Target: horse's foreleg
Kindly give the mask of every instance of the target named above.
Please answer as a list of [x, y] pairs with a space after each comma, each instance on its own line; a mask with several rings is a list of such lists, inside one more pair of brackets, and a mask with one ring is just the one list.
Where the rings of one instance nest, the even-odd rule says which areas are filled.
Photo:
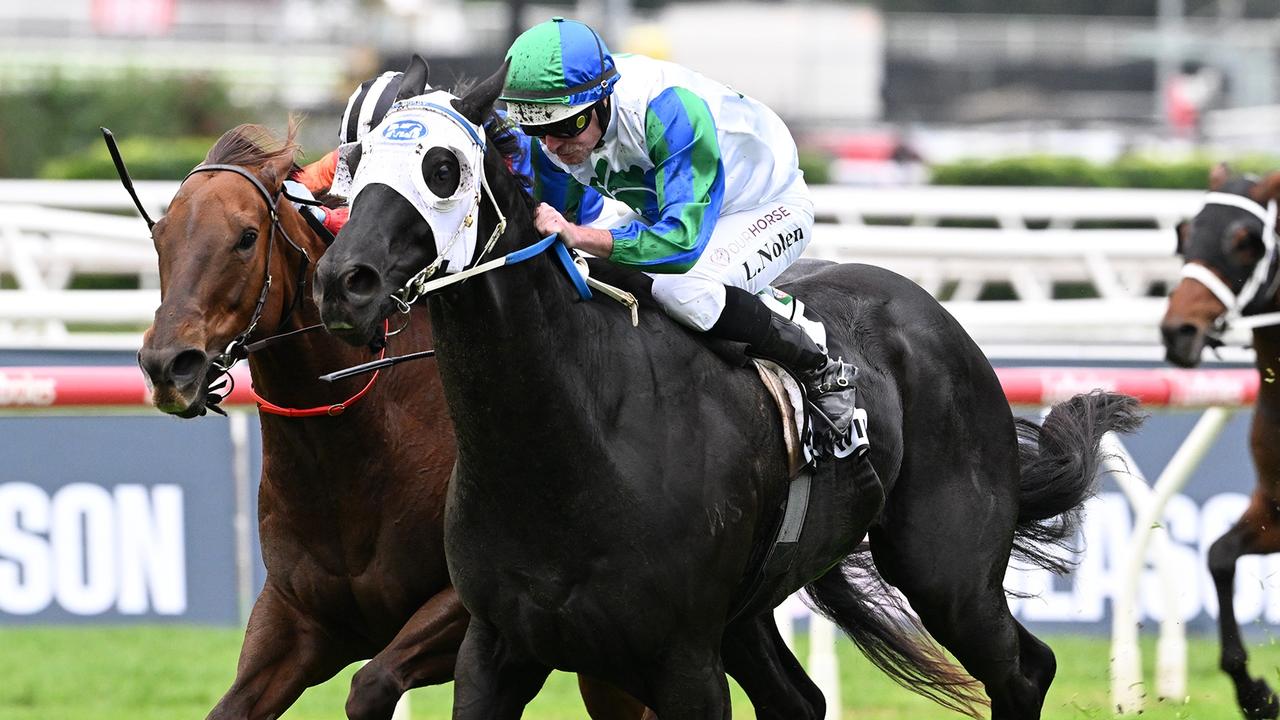
[[1231, 679], [1235, 687], [1239, 706], [1248, 720], [1275, 719], [1280, 713], [1280, 705], [1275, 694], [1263, 678], [1250, 678], [1247, 666], [1247, 654], [1242, 641], [1233, 606], [1235, 569], [1237, 559], [1243, 555], [1280, 552], [1280, 529], [1275, 526], [1280, 520], [1280, 515], [1273, 500], [1263, 492], [1255, 492], [1248, 508], [1237, 523], [1212, 545], [1208, 554], [1208, 564], [1215, 585], [1219, 607], [1220, 667]]
[[453, 679], [457, 650], [465, 633], [469, 617], [459, 600], [454, 587], [450, 586], [432, 597], [410, 617], [389, 645], [362, 667], [353, 677], [346, 707], [347, 716], [353, 720], [383, 720], [392, 716], [397, 702], [402, 694], [412, 688], [447, 682]]
[[520, 718], [526, 705], [540, 690], [550, 672], [550, 668], [516, 655], [490, 625], [473, 617], [468, 625], [465, 637], [458, 652], [455, 681], [453, 715], [454, 720], [503, 720]]
[[757, 718], [785, 720], [822, 719], [826, 713], [826, 701], [821, 691], [807, 675], [799, 662], [780, 636], [772, 612], [766, 612], [756, 617], [728, 626], [722, 641], [722, 653], [727, 671], [742, 687], [753, 704]]
[[252, 720], [278, 717], [297, 700], [305, 688], [324, 681], [336, 674], [350, 659], [331, 638], [307, 618], [286, 604], [268, 586], [256, 601], [250, 616], [233, 684], [207, 716], [208, 720]]

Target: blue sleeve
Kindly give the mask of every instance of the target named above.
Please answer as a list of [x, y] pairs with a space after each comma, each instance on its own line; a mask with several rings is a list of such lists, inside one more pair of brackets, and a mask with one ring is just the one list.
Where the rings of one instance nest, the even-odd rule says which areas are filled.
[[654, 165], [652, 176], [660, 215], [651, 226], [637, 222], [612, 230], [614, 245], [611, 260], [652, 272], [681, 273], [687, 271], [700, 257], [718, 220], [723, 201], [724, 171], [714, 120], [705, 101], [686, 88], [668, 88], [651, 101], [646, 113], [646, 149]]

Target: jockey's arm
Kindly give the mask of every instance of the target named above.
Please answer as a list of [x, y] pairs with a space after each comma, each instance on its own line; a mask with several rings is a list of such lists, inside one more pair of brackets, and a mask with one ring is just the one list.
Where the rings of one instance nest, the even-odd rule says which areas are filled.
[[[316, 161], [304, 166], [294, 173], [291, 178], [303, 184], [316, 197], [329, 191], [334, 180], [338, 159], [338, 152], [334, 149]], [[335, 234], [345, 225], [349, 215], [349, 208], [345, 206], [333, 208], [321, 206], [314, 206], [311, 211], [319, 216], [326, 229]]]
[[326, 193], [331, 187], [334, 179], [338, 160], [337, 150], [333, 150], [323, 156], [319, 159], [302, 167], [293, 175], [293, 179], [302, 183], [316, 196]]
[[[706, 102], [690, 91], [677, 87], [665, 91], [651, 101], [646, 114], [646, 139], [648, 155], [654, 164], [653, 180], [660, 216], [651, 224], [635, 221], [611, 230], [612, 239], [609, 260], [648, 272], [665, 273], [684, 273], [698, 260], [718, 220], [723, 202], [724, 170], [714, 122]], [[604, 244], [585, 240], [600, 247]]]
[[610, 258], [613, 246], [613, 238], [611, 231], [579, 225], [567, 221], [557, 209], [544, 202], [539, 204], [535, 211], [535, 225], [542, 234], [558, 233], [568, 247], [581, 250], [595, 257]]

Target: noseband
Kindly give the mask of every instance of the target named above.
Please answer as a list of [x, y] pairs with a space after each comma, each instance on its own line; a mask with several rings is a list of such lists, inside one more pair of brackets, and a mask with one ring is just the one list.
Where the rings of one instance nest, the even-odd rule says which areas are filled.
[[1209, 267], [1198, 262], [1188, 262], [1183, 265], [1179, 276], [1197, 281], [1214, 295], [1226, 307], [1226, 313], [1217, 324], [1214, 332], [1220, 335], [1229, 326], [1244, 329], [1280, 324], [1280, 313], [1275, 312], [1262, 314], [1248, 312], [1260, 302], [1267, 302], [1273, 298], [1280, 282], [1280, 275], [1275, 266], [1278, 259], [1276, 230], [1277, 204], [1273, 199], [1265, 207], [1245, 196], [1224, 192], [1208, 192], [1203, 205], [1222, 205], [1234, 207], [1250, 213], [1263, 223], [1262, 240], [1264, 247], [1264, 254], [1239, 292], [1235, 292]]

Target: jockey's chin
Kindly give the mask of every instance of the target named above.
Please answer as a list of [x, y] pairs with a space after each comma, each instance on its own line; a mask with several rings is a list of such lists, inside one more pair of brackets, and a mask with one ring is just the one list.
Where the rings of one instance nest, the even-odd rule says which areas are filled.
[[594, 146], [595, 142], [587, 143], [577, 138], [573, 139], [561, 139], [548, 137], [544, 139], [544, 147], [563, 163], [569, 165], [576, 165], [586, 162]]
[[569, 150], [564, 150], [556, 152], [556, 156], [563, 162], [568, 165], [576, 165], [585, 163], [590, 153], [590, 147], [585, 147]]

